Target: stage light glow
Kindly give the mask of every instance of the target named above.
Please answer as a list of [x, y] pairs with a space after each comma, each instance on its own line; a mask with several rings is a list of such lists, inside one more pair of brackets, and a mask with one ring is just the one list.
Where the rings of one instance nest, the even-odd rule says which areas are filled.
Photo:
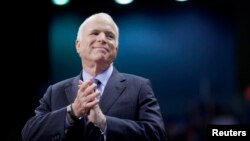
[[133, 0], [115, 0], [116, 3], [124, 5], [129, 4], [133, 2]]
[[69, 0], [52, 0], [52, 3], [55, 5], [62, 6], [67, 4], [71, 1]]

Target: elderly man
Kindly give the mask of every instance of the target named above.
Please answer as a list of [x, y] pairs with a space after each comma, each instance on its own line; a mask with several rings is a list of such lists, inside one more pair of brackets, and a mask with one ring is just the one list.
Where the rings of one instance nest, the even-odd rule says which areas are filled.
[[161, 141], [166, 140], [164, 125], [159, 105], [153, 91], [149, 80], [135, 75], [122, 73], [118, 72], [113, 65], [115, 59], [118, 51], [118, 43], [119, 31], [117, 26], [110, 15], [103, 13], [97, 13], [89, 17], [83, 22], [79, 28], [76, 43], [76, 50], [81, 59], [82, 65], [82, 70], [79, 75], [62, 81], [48, 87], [47, 91], [40, 100], [40, 104], [35, 110], [35, 115], [28, 120], [22, 131], [22, 137], [24, 141], [39, 141], [58, 140], [81, 141]]

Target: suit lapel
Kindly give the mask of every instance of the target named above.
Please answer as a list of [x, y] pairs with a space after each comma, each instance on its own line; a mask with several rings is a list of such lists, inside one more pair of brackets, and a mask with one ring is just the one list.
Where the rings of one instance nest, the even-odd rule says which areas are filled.
[[65, 92], [68, 100], [70, 104], [71, 103], [74, 101], [74, 100], [77, 94], [78, 88], [78, 84], [81, 77], [81, 73], [79, 76], [75, 77], [71, 83], [71, 85], [65, 88]]
[[102, 95], [100, 102], [100, 107], [103, 113], [106, 114], [111, 107], [114, 103], [119, 97], [122, 93], [126, 87], [125, 82], [125, 77], [115, 69], [114, 70], [110, 78], [109, 79], [107, 84]]
[[[113, 72], [111, 76], [108, 81], [108, 82], [105, 88], [100, 101], [100, 108], [105, 115], [114, 103], [120, 96], [126, 87], [126, 81], [125, 77], [114, 68]], [[65, 92], [69, 103], [72, 103], [74, 100], [76, 96], [78, 89], [78, 85], [79, 81], [81, 78], [81, 74], [74, 78], [70, 85], [65, 88]]]

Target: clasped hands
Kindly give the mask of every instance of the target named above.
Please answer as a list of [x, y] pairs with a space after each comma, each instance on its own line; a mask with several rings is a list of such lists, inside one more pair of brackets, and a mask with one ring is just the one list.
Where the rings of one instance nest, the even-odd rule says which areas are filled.
[[102, 112], [99, 106], [99, 101], [98, 97], [100, 94], [101, 93], [97, 90], [97, 85], [91, 80], [82, 81], [80, 80], [79, 82], [77, 95], [73, 103], [72, 104], [72, 108], [74, 113], [76, 117], [80, 118], [85, 115], [87, 115], [89, 121], [93, 123], [93, 124], [101, 129], [101, 131], [104, 131], [106, 124], [106, 118], [104, 114]]

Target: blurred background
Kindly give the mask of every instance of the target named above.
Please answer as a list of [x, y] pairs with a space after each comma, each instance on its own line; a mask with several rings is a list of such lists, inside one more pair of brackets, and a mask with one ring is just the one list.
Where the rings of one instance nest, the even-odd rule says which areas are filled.
[[3, 140], [21, 140], [21, 130], [27, 120], [34, 115], [34, 109], [39, 105], [38, 101], [42, 96], [49, 85], [59, 81], [79, 74], [81, 70], [80, 60], [75, 50], [75, 40], [78, 28], [85, 18], [96, 12], [107, 12], [113, 17], [120, 30], [120, 39], [118, 56], [114, 66], [121, 72], [130, 73], [148, 78], [152, 81], [153, 88], [160, 105], [168, 135], [171, 141], [205, 141], [205, 132], [207, 124], [250, 124], [250, 118], [250, 31], [250, 11], [248, 2], [241, 0], [236, 1], [214, 0], [190, 0], [181, 2], [174, 0], [134, 0], [127, 4], [120, 4], [113, 0], [45, 0], [37, 2], [30, 1], [6, 4], [8, 11], [3, 13], [7, 29], [4, 40], [9, 44], [3, 52], [12, 52], [3, 59], [4, 70], [8, 77], [3, 79], [6, 84], [7, 94], [3, 94], [8, 104], [3, 105], [3, 119], [5, 132]]

